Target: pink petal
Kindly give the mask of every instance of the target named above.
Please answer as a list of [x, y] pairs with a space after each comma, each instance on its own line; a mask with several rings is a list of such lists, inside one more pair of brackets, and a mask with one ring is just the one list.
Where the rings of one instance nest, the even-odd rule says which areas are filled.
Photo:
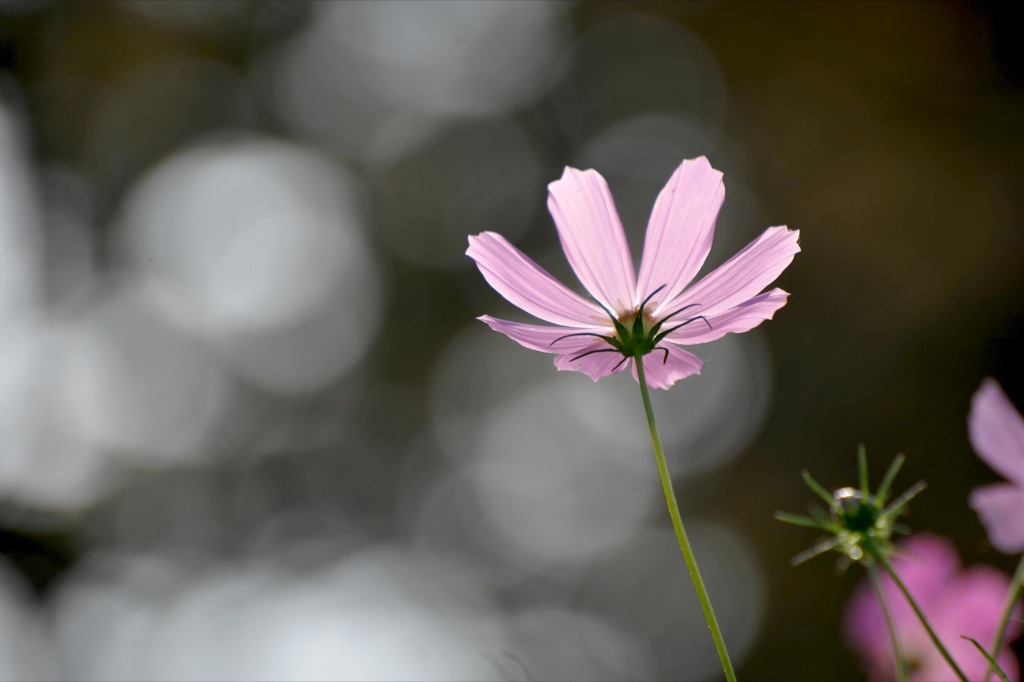
[[[946, 538], [926, 533], [922, 533], [909, 538], [898, 545], [893, 560], [894, 567], [923, 610], [929, 613], [935, 604], [941, 601], [948, 585], [958, 574], [961, 564], [956, 548]], [[894, 619], [900, 621], [902, 612], [907, 622], [918, 623], [917, 619], [909, 605], [889, 578], [884, 575], [883, 582], [893, 604]]]
[[705, 156], [692, 160], [686, 160], [675, 172], [657, 198], [648, 224], [638, 282], [638, 298], [643, 301], [660, 286], [666, 287], [653, 298], [650, 310], [657, 311], [659, 302], [665, 302], [675, 298], [700, 270], [711, 248], [716, 220], [725, 195], [722, 173], [712, 168]]
[[1007, 478], [1024, 486], [1024, 421], [994, 380], [986, 379], [973, 397], [968, 423], [971, 442], [979, 456], [992, 468]]
[[486, 315], [478, 318], [496, 331], [504, 334], [526, 348], [543, 352], [558, 354], [580, 354], [586, 348], [594, 345], [597, 340], [592, 334], [608, 335], [612, 331], [608, 329], [594, 328], [589, 329], [562, 327], [552, 327], [514, 322], [495, 318]]
[[558, 281], [500, 235], [492, 232], [485, 232], [469, 238], [469, 247], [466, 253], [476, 262], [485, 279], [495, 290], [509, 301], [523, 310], [545, 321], [572, 327], [588, 327], [607, 319], [607, 314], [597, 306], [587, 301]]
[[[596, 338], [590, 334], [608, 335], [611, 330], [596, 327], [588, 329], [539, 326], [508, 321], [481, 315], [480, 319], [496, 331], [502, 333], [527, 348], [539, 351], [557, 354], [554, 363], [559, 370], [578, 371], [590, 376], [594, 381], [624, 369], [627, 365], [622, 356], [606, 342]], [[584, 332], [587, 336], [575, 336]]]
[[[700, 373], [703, 363], [698, 357], [687, 351], [670, 344], [661, 344], [658, 348], [643, 357], [645, 376], [648, 386], [654, 389], [669, 389], [675, 382]], [[638, 378], [635, 365], [632, 369], [634, 378]], [[667, 349], [667, 353], [661, 349]]]
[[[686, 345], [701, 344], [716, 340], [728, 333], [736, 333], [745, 332], [758, 326], [761, 322], [772, 318], [775, 311], [785, 305], [789, 294], [781, 289], [775, 288], [724, 312], [707, 318], [707, 323], [700, 319], [695, 319], [666, 337], [671, 342]], [[671, 328], [672, 322], [681, 323], [687, 320], [685, 312], [665, 324]]]
[[[982, 679], [988, 666], [985, 660], [969, 641], [962, 639], [961, 635], [972, 637], [987, 646], [994, 637], [1010, 582], [1005, 575], [990, 567], [978, 566], [965, 571], [947, 585], [941, 606], [928, 615], [933, 627], [969, 679]], [[935, 648], [922, 634], [920, 641], [921, 649], [921, 668], [915, 671], [913, 678], [923, 680], [955, 679], [955, 675]]]
[[549, 184], [548, 206], [557, 228], [563, 249], [571, 266], [586, 289], [609, 309], [616, 313], [631, 311], [635, 305], [636, 287], [632, 257], [611, 194], [603, 177], [594, 170], [582, 171], [567, 167], [561, 179]]
[[1016, 554], [1024, 549], [1024, 490], [1012, 484], [995, 484], [974, 489], [969, 498], [969, 506], [976, 511], [987, 531], [990, 543], [1000, 551], [1009, 554]]
[[693, 303], [699, 304], [694, 312], [708, 316], [718, 315], [754, 297], [779, 276], [800, 250], [798, 243], [799, 231], [789, 230], [785, 226], [770, 228], [725, 263], [707, 275], [664, 308], [675, 308]]
[[[613, 349], [610, 345], [602, 341], [598, 341], [576, 351], [558, 355], [553, 362], [559, 370], [577, 371], [585, 374], [595, 381], [606, 376], [620, 372], [628, 366], [629, 361], [623, 361], [623, 356]], [[597, 351], [583, 357], [578, 356], [592, 351]]]

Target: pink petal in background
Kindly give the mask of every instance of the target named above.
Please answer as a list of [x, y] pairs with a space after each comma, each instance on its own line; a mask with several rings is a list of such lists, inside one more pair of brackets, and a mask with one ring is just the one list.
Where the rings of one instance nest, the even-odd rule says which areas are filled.
[[969, 505], [979, 516], [987, 531], [990, 542], [999, 551], [1010, 554], [1014, 554], [1024, 551], [1024, 489], [1014, 484], [994, 484], [974, 489], [969, 498]]
[[969, 432], [971, 441], [978, 455], [993, 469], [1020, 486], [1024, 486], [1024, 420], [1003, 392], [997, 382], [987, 378], [973, 397], [969, 420]]
[[[990, 644], [998, 625], [1009, 583], [1006, 576], [988, 567], [976, 567], [962, 571], [955, 547], [948, 541], [935, 535], [923, 534], [908, 539], [900, 544], [893, 562], [895, 569], [928, 618], [939, 637], [969, 679], [981, 679], [988, 663], [962, 635], [973, 637], [984, 645]], [[868, 581], [864, 580], [855, 591], [844, 614], [844, 631], [848, 644], [860, 654], [872, 679], [883, 680], [893, 679], [895, 662], [882, 609]], [[931, 681], [956, 679], [955, 674], [932, 643], [910, 606], [891, 579], [882, 575], [883, 587], [906, 659], [913, 663], [909, 680]], [[1019, 667], [1008, 645], [997, 659], [1012, 679], [1018, 679]], [[1020, 632], [1020, 623], [1013, 622], [1006, 641], [1011, 642]]]

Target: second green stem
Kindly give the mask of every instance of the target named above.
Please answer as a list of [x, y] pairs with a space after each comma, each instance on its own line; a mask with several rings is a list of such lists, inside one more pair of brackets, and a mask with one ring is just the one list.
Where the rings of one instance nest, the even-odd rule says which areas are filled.
[[889, 575], [907, 600], [928, 634], [932, 642], [947, 663], [962, 682], [970, 682], [941, 641], [933, 629], [930, 623], [902, 580], [897, 573], [885, 552], [872, 540], [867, 540], [864, 546], [874, 560], [878, 561]]
[[879, 576], [877, 567], [874, 562], [870, 562], [866, 566], [870, 580], [880, 604], [887, 626], [893, 651], [896, 676], [897, 682], [905, 682], [907, 678], [907, 663], [900, 644], [899, 635], [894, 623], [889, 605]]
[[[1024, 590], [1024, 556], [1022, 556], [1012, 580], [1005, 605], [999, 623], [998, 629], [991, 648], [991, 656], [996, 660], [1004, 643], [1009, 623], [1016, 603]], [[990, 676], [991, 670], [987, 670], [984, 680], [987, 682]]]

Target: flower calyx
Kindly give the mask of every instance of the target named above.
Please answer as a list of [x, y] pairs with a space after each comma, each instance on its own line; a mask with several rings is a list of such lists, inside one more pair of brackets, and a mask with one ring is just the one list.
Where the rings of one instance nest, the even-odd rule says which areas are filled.
[[[604, 335], [591, 332], [572, 333], [560, 337], [551, 342], [551, 346], [566, 338], [586, 336], [602, 339], [612, 347], [586, 351], [572, 358], [573, 362], [587, 356], [599, 353], [612, 352], [622, 354], [624, 363], [628, 358], [640, 358], [656, 350], [664, 353], [663, 363], [668, 361], [668, 349], [658, 345], [671, 333], [697, 320], [703, 321], [711, 330], [712, 326], [704, 315], [695, 315], [678, 322], [678, 315], [700, 305], [696, 303], [688, 304], [656, 320], [645, 310], [650, 301], [666, 286], [662, 285], [649, 294], [635, 310], [616, 315], [598, 300], [597, 304], [608, 314], [614, 328], [614, 335]], [[675, 318], [677, 322], [666, 329], [665, 325]]]

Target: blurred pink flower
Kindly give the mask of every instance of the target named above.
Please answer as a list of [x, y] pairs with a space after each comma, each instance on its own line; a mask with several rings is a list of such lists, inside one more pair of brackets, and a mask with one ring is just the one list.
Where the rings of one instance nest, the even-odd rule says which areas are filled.
[[682, 162], [659, 195], [650, 216], [638, 278], [635, 274], [632, 256], [609, 189], [602, 176], [593, 170], [566, 168], [561, 179], [550, 184], [548, 205], [570, 266], [594, 301], [587, 300], [562, 284], [502, 237], [492, 231], [469, 237], [468, 253], [490, 285], [515, 306], [555, 326], [526, 324], [483, 316], [479, 319], [527, 348], [554, 354], [557, 369], [583, 372], [595, 381], [630, 366], [637, 377], [631, 356], [639, 350], [649, 386], [662, 389], [701, 371], [702, 360], [677, 345], [704, 344], [731, 332], [745, 332], [759, 325], [785, 304], [788, 293], [777, 288], [761, 293], [791, 262], [798, 250], [798, 233], [783, 226], [770, 228], [722, 265], [688, 288], [711, 249], [715, 222], [724, 197], [722, 175], [703, 157]]
[[994, 380], [986, 379], [974, 395], [968, 421], [970, 438], [976, 452], [988, 465], [1008, 479], [1010, 483], [1000, 483], [976, 488], [970, 496], [969, 505], [976, 511], [987, 530], [991, 544], [1004, 553], [1017, 553], [1024, 550], [1024, 421]]
[[[998, 626], [1010, 580], [997, 570], [982, 565], [961, 571], [959, 558], [952, 544], [938, 536], [922, 534], [908, 539], [899, 545], [893, 562], [895, 568], [927, 617], [939, 637], [969, 679], [983, 679], [988, 663], [972, 644], [960, 635], [972, 637], [985, 647], [990, 646]], [[861, 655], [872, 679], [885, 680], [894, 678], [895, 661], [883, 612], [870, 583], [866, 580], [857, 589], [847, 606], [844, 618], [844, 630], [849, 645]], [[882, 574], [883, 588], [910, 672], [909, 679], [933, 682], [958, 679], [932, 643], [908, 602], [888, 576]], [[1020, 678], [1018, 663], [1007, 644], [996, 659], [1012, 681]], [[1011, 642], [1020, 632], [1020, 622], [1015, 618], [1009, 628], [1006, 643]]]

